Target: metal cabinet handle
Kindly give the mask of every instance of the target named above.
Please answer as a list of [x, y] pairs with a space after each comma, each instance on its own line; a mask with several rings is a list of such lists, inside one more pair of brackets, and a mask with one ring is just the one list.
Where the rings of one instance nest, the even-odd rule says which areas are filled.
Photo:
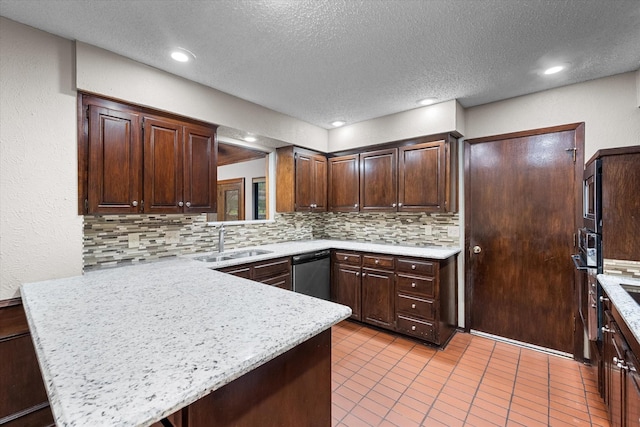
[[403, 205], [403, 203], [398, 203], [398, 207], [402, 207]]
[[344, 259], [345, 261], [348, 260], [348, 256], [344, 256]]
[[191, 205], [191, 203], [190, 202], [186, 202], [186, 207], [190, 207]]
[[375, 259], [375, 264], [379, 264], [380, 263], [379, 259]]
[[412, 331], [415, 331], [416, 330], [416, 326], [414, 325], [412, 325], [411, 328]]
[[612, 330], [605, 326], [604, 325], [601, 329], [603, 333], [610, 333], [614, 334], [616, 332]]
[[415, 303], [414, 305], [413, 303], [411, 306], [412, 309], [415, 309], [416, 307]]
[[366, 273], [363, 272], [362, 275], [362, 277], [366, 277]]
[[416, 283], [414, 282], [412, 282], [411, 285], [412, 288], [415, 288], [416, 287]]
[[357, 272], [355, 273], [356, 277], [360, 276], [360, 274], [361, 273]]
[[412, 270], [415, 270], [416, 269], [416, 265], [414, 264], [412, 264], [411, 267]]
[[134, 207], [137, 207], [138, 206], [138, 202], [135, 200], [133, 200], [131, 205]]
[[394, 203], [390, 206], [394, 208], [397, 206], [396, 203]]
[[609, 298], [605, 298], [604, 296], [600, 296], [599, 299], [600, 303], [601, 302], [609, 301]]
[[358, 208], [360, 206], [357, 204], [358, 203], [354, 204], [354, 208]]
[[184, 204], [181, 200], [178, 204], [179, 207], [183, 207], [184, 205]]

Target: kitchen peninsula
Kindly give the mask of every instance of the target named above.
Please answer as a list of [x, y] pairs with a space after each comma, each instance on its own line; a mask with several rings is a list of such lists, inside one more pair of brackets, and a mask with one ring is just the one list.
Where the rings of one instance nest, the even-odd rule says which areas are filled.
[[22, 285], [22, 298], [52, 410], [58, 426], [148, 426], [186, 407], [177, 418], [177, 425], [250, 425], [252, 419], [264, 419], [263, 425], [278, 425], [306, 419], [301, 425], [330, 425], [330, 342], [330, 327], [352, 314], [348, 307], [267, 286], [211, 270], [198, 261], [181, 258], [154, 263], [95, 271], [81, 276]]

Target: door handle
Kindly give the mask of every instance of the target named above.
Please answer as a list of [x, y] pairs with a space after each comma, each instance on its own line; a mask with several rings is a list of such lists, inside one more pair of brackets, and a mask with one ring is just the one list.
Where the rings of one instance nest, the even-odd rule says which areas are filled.
[[480, 246], [477, 245], [473, 247], [473, 250], [472, 248], [474, 254], [479, 254], [482, 250]]

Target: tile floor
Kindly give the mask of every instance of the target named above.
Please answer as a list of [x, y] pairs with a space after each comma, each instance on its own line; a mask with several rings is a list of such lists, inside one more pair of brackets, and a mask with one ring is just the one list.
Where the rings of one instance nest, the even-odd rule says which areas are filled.
[[332, 410], [333, 426], [342, 427], [373, 426], [392, 427], [435, 426], [609, 426], [606, 409], [597, 392], [596, 369], [574, 361], [463, 333], [457, 333], [443, 352], [411, 340], [371, 329], [349, 321], [345, 321], [333, 327], [332, 334]]

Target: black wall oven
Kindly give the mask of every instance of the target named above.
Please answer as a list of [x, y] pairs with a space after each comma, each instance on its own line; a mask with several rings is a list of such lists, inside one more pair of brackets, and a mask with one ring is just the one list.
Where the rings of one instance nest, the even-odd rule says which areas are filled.
[[585, 165], [583, 192], [583, 209], [584, 227], [590, 231], [598, 234], [602, 233], [602, 159], [595, 159]]

